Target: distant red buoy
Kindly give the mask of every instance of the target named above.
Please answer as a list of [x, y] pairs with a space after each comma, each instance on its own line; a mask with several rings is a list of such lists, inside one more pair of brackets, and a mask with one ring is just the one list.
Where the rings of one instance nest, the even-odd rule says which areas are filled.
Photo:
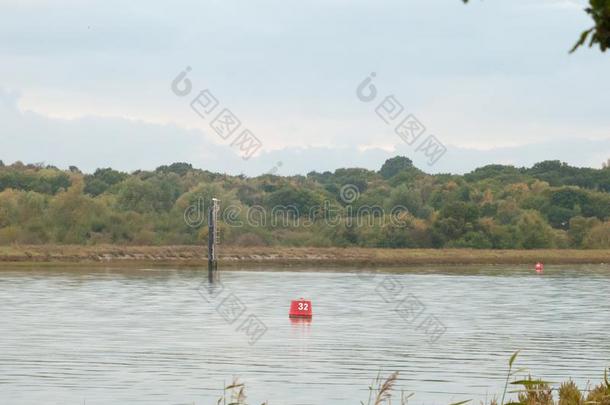
[[311, 301], [302, 299], [296, 300], [292, 300], [289, 313], [289, 318], [312, 318], [312, 306]]
[[544, 264], [540, 262], [537, 262], [535, 266], [535, 268], [536, 272], [540, 273], [543, 272], [544, 268]]

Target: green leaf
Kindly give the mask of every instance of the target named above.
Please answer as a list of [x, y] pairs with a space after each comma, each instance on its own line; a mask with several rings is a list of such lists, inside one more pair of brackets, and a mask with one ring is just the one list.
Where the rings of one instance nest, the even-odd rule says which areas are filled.
[[467, 400], [463, 400], [465, 401], [456, 402], [449, 405], [462, 405], [467, 403], [473, 400], [471, 399]]
[[510, 358], [509, 363], [509, 367], [512, 367], [513, 364], [520, 351], [521, 350], [516, 350], [518, 351], [514, 352]]
[[582, 32], [579, 38], [579, 39], [570, 51], [569, 53], [572, 53], [576, 51], [576, 49], [577, 49], [584, 44], [587, 39], [588, 35], [595, 29], [593, 28], [590, 29]]
[[551, 382], [540, 380], [519, 380], [517, 381], [512, 382], [509, 384], [516, 385], [522, 385], [529, 388], [530, 387], [534, 387], [540, 385], [546, 384], [549, 385], [553, 383]]

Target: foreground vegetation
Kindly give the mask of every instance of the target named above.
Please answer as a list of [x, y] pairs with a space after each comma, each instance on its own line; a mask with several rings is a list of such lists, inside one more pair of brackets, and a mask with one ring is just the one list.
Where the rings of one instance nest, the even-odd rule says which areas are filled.
[[[585, 390], [581, 390], [572, 380], [565, 381], [557, 388], [552, 388], [549, 382], [533, 378], [529, 375], [522, 379], [517, 379], [517, 375], [522, 374], [528, 370], [522, 368], [514, 369], [514, 365], [519, 352], [515, 352], [509, 359], [507, 375], [503, 392], [497, 397], [490, 400], [489, 405], [610, 405], [610, 381], [606, 370], [604, 370], [602, 382], [592, 388], [588, 386]], [[399, 372], [394, 372], [384, 379], [378, 375], [369, 388], [368, 402], [360, 401], [360, 405], [391, 405], [395, 398], [397, 404], [406, 405], [410, 399], [414, 397], [415, 393], [395, 392], [395, 386], [398, 381]], [[236, 379], [231, 384], [224, 388], [222, 395], [216, 404], [246, 405], [245, 385]], [[450, 405], [462, 405], [469, 404], [473, 400], [467, 399]], [[509, 399], [513, 394], [517, 394], [516, 399]], [[267, 401], [261, 405], [268, 405]]]
[[65, 170], [43, 165], [0, 164], [0, 245], [19, 244], [45, 244], [196, 245], [207, 239], [206, 210], [212, 197], [221, 198], [221, 242], [226, 245], [251, 246], [369, 247], [398, 248], [557, 249], [610, 248], [610, 168], [597, 169], [572, 167], [557, 161], [541, 162], [530, 168], [496, 165], [485, 166], [462, 176], [447, 174], [429, 175], [413, 166], [408, 157], [390, 158], [378, 171], [355, 168], [287, 177], [268, 174], [253, 178], [220, 174], [194, 168], [187, 163], [176, 163], [150, 171], [120, 172], [106, 167], [86, 175], [75, 167]]

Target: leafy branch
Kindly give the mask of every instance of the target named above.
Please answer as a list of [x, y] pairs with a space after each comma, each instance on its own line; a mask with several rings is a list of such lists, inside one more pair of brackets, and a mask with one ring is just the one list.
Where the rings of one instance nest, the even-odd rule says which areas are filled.
[[[585, 8], [585, 12], [590, 15], [594, 22], [594, 26], [582, 32], [578, 40], [569, 52], [572, 53], [582, 46], [588, 41], [588, 46], [592, 47], [595, 45], [599, 46], [600, 50], [604, 53], [610, 46], [610, 0], [589, 0], [589, 7]], [[469, 0], [461, 0], [465, 3], [469, 3]]]

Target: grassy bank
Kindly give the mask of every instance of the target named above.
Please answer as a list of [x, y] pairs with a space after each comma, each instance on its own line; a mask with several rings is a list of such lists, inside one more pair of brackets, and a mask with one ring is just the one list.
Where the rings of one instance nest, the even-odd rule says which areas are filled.
[[[223, 246], [220, 251], [220, 264], [225, 266], [253, 264], [294, 265], [300, 264], [317, 265], [375, 265], [386, 266], [483, 264], [530, 264], [540, 261], [550, 264], [587, 264], [610, 263], [610, 249], [598, 250], [554, 250], [550, 249], [530, 250], [431, 249], [384, 249], [362, 248], [296, 248], [274, 247], [247, 247]], [[107, 245], [84, 246], [78, 245], [11, 245], [0, 247], [0, 264], [25, 263], [150, 264], [181, 266], [204, 266], [207, 262], [206, 250], [204, 246], [129, 246]]]

